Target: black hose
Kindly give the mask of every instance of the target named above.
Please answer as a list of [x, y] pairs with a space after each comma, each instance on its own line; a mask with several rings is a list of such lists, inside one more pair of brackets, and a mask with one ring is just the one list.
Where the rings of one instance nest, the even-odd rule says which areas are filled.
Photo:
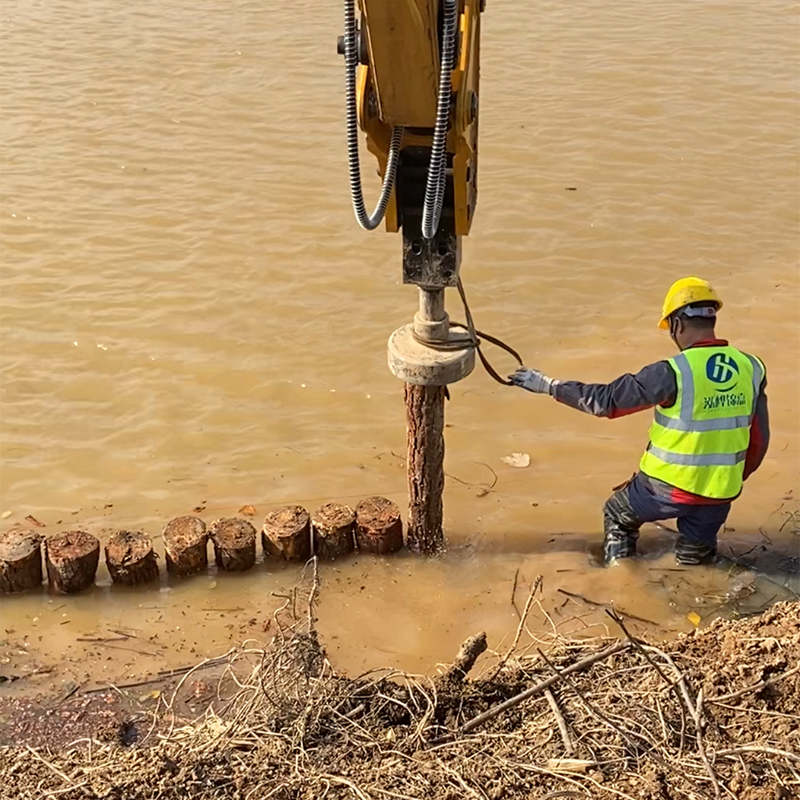
[[375, 210], [369, 216], [365, 206], [361, 177], [359, 152], [356, 79], [358, 56], [356, 47], [355, 0], [344, 0], [345, 10], [345, 29], [344, 33], [346, 72], [346, 108], [347, 142], [351, 195], [354, 212], [359, 225], [366, 230], [374, 230], [383, 220], [394, 186], [403, 132], [403, 127], [393, 127], [386, 167], [381, 190]]
[[421, 231], [424, 238], [432, 239], [437, 231], [441, 216], [446, 185], [446, 149], [451, 97], [451, 75], [455, 50], [457, 14], [457, 0], [444, 0], [442, 47], [436, 117], [429, 169], [424, 200]]

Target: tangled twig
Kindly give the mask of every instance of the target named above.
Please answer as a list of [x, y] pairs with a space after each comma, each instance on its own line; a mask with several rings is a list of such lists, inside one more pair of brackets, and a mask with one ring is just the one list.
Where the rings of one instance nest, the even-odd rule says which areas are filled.
[[[711, 684], [696, 645], [704, 635], [719, 648], [718, 630], [656, 647], [628, 634], [627, 641], [550, 639], [546, 651], [507, 660], [501, 678], [468, 680], [465, 660], [436, 678], [422, 677], [395, 670], [374, 670], [350, 680], [333, 673], [315, 628], [314, 610], [321, 582], [315, 561], [307, 564], [302, 583], [288, 595], [270, 644], [247, 642], [229, 652], [219, 671], [217, 696], [200, 719], [189, 722], [178, 717], [193, 669], [174, 677], [176, 686], [154, 715], [146, 746], [125, 748], [114, 742], [84, 739], [65, 752], [0, 748], [0, 798], [4, 786], [13, 786], [18, 800], [80, 796], [176, 799], [190, 795], [196, 800], [317, 798], [323, 800], [439, 800], [456, 796], [484, 800], [492, 797], [613, 800], [650, 796], [735, 796], [734, 777], [743, 770], [758, 774], [759, 785], [791, 796], [800, 781], [800, 758], [791, 735], [764, 734], [763, 713], [800, 722], [796, 700], [799, 688], [796, 667], [742, 688], [739, 669], [716, 668]], [[797, 656], [800, 610], [786, 606], [783, 615], [796, 614], [799, 623], [784, 636], [747, 650], [752, 658], [743, 674], [763, 674], [776, 646], [791, 664]], [[735, 636], [758, 643], [758, 630], [752, 621], [741, 621]], [[694, 724], [695, 736], [677, 736], [687, 714]], [[526, 625], [523, 614], [511, 651], [516, 648]], [[729, 708], [718, 702], [725, 698], [742, 702]], [[481, 648], [469, 646], [462, 655], [475, 654]], [[768, 699], [757, 693], [769, 685]], [[717, 702], [711, 717], [707, 704]]]

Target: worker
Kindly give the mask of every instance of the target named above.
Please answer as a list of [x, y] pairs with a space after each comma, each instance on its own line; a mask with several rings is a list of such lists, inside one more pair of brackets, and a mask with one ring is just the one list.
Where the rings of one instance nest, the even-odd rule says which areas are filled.
[[559, 402], [597, 417], [616, 418], [655, 407], [649, 443], [633, 478], [615, 489], [604, 508], [604, 562], [607, 567], [635, 555], [640, 526], [645, 522], [676, 518], [678, 531], [675, 549], [677, 563], [687, 566], [714, 562], [719, 531], [728, 516], [732, 501], [739, 496], [744, 481], [760, 466], [768, 448], [769, 436], [765, 364], [758, 358], [740, 351], [715, 335], [716, 316], [723, 304], [711, 284], [699, 278], [689, 277], [674, 282], [665, 296], [659, 328], [667, 330], [680, 353], [675, 357], [646, 366], [635, 375], [626, 374], [607, 384], [555, 381], [538, 370], [521, 368], [509, 378], [512, 384], [537, 394], [549, 394]]

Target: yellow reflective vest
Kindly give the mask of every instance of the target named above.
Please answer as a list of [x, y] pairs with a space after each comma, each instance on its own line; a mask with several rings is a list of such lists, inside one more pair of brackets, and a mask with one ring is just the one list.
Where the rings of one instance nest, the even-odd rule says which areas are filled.
[[691, 493], [712, 499], [733, 499], [741, 492], [745, 459], [750, 439], [750, 429], [766, 368], [757, 357], [744, 353], [729, 345], [691, 348], [668, 360], [677, 379], [677, 394], [674, 404], [668, 408], [657, 406], [650, 434], [650, 441], [640, 463], [640, 470], [649, 476]]

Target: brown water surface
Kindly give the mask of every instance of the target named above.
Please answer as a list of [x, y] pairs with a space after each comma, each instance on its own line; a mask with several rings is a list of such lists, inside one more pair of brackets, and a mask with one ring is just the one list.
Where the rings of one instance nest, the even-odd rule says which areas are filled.
[[[359, 231], [350, 210], [345, 154], [342, 60], [334, 52], [342, 15], [339, 2], [186, 1], [122, 4], [108, 0], [5, 1], [0, 12], [1, 497], [7, 527], [33, 514], [47, 534], [81, 525], [94, 532], [135, 525], [157, 537], [166, 519], [203, 505], [207, 522], [254, 504], [259, 518], [281, 503], [355, 502], [374, 492], [405, 501], [403, 390], [384, 365], [389, 332], [414, 316], [415, 291], [401, 285], [399, 237]], [[773, 439], [770, 452], [731, 514], [723, 546], [741, 552], [767, 542], [787, 553], [797, 553], [798, 437], [800, 17], [797, 2], [733, 0], [520, 2], [491, 0], [483, 17], [480, 194], [474, 229], [466, 244], [463, 274], [479, 327], [514, 343], [528, 363], [562, 379], [606, 380], [672, 353], [671, 343], [655, 326], [664, 290], [675, 278], [696, 273], [713, 281], [725, 299], [720, 333], [767, 361]], [[319, 620], [339, 666], [353, 670], [378, 664], [426, 671], [450, 657], [464, 636], [485, 628], [494, 648], [518, 622], [509, 597], [518, 568], [521, 605], [535, 575], [545, 576], [545, 606], [562, 629], [601, 631], [602, 612], [556, 594], [558, 587], [616, 605], [671, 630], [686, 630], [689, 608], [711, 614], [729, 579], [719, 569], [672, 573], [671, 535], [648, 525], [642, 561], [609, 572], [591, 566], [587, 549], [601, 538], [600, 508], [610, 489], [634, 471], [650, 425], [647, 413], [612, 422], [594, 420], [542, 398], [500, 387], [479, 371], [453, 389], [448, 409], [446, 519], [452, 549], [443, 561], [355, 558], [324, 569]], [[213, 574], [149, 590], [113, 591], [102, 566], [95, 589], [78, 598], [26, 597], [0, 599], [0, 637], [37, 648], [46, 659], [81, 658], [84, 637], [119, 627], [151, 640], [136, 653], [100, 648], [108, 676], [135, 675], [222, 651], [261, 629], [280, 592], [297, 580], [296, 568], [261, 567], [241, 577]], [[516, 470], [500, 460], [514, 451], [530, 454], [530, 467]], [[376, 191], [373, 161], [365, 161], [369, 191]], [[538, 612], [532, 630], [550, 624]]]

